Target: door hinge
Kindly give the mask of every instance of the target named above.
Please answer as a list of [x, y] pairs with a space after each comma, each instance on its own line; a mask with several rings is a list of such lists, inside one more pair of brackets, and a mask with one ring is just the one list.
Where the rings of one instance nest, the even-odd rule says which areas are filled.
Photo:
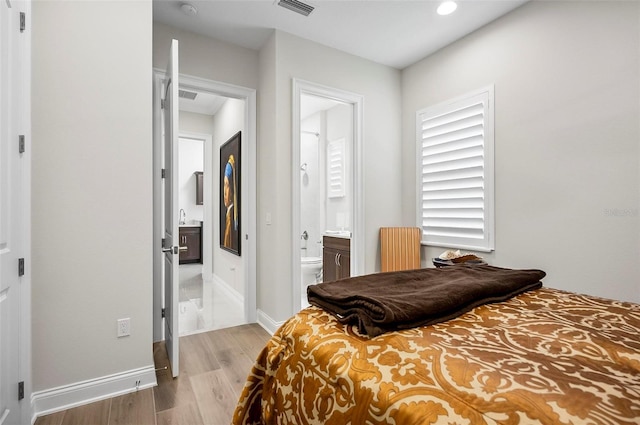
[[26, 28], [26, 16], [25, 12], [20, 12], [20, 32], [24, 32]]
[[165, 308], [162, 308], [161, 311], [161, 317], [164, 318], [166, 317], [165, 312]]
[[21, 154], [25, 152], [25, 137], [24, 135], [20, 135], [18, 136], [19, 142], [19, 153]]
[[161, 171], [161, 178], [166, 178], [166, 169], [163, 168]]
[[162, 238], [161, 244], [161, 248], [165, 248], [166, 240], [166, 238]]
[[22, 381], [18, 383], [18, 400], [20, 400], [24, 399], [24, 381]]
[[25, 274], [24, 267], [24, 258], [19, 258], [18, 261], [18, 276], [22, 276]]
[[165, 100], [163, 99], [161, 99], [161, 109], [165, 109]]

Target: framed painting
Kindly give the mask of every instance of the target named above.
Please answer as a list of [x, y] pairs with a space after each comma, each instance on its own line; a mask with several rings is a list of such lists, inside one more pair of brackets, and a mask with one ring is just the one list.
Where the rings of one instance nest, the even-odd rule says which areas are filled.
[[241, 256], [241, 242], [240, 238], [241, 234], [241, 207], [240, 203], [241, 197], [241, 165], [240, 160], [241, 138], [241, 132], [239, 131], [220, 147], [220, 247], [236, 255]]

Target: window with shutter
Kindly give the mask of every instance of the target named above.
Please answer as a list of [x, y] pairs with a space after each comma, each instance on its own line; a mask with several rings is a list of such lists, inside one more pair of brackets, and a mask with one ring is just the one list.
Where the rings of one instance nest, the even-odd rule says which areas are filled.
[[493, 100], [493, 86], [447, 102], [420, 110], [416, 113], [417, 141], [417, 186], [418, 190], [417, 215], [418, 225], [422, 230], [422, 243], [428, 245], [487, 251], [493, 250]]

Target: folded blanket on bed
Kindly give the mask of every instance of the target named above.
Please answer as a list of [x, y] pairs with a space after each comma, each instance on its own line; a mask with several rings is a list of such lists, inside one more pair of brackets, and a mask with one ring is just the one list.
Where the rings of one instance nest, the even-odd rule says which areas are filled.
[[372, 274], [308, 286], [307, 293], [309, 303], [322, 308], [333, 314], [343, 323], [357, 324], [360, 333], [373, 337], [386, 332], [443, 322], [458, 316], [482, 304], [503, 301], [528, 290], [536, 289], [542, 286], [541, 279], [547, 274], [540, 270], [522, 270], [508, 269], [485, 265], [461, 265], [434, 269], [434, 268]]

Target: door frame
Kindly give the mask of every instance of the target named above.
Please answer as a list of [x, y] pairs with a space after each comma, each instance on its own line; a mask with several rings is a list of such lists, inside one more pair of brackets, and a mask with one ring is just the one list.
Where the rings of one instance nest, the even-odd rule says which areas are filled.
[[[230, 98], [245, 100], [243, 139], [246, 143], [246, 149], [242, 149], [243, 176], [242, 189], [243, 196], [242, 203], [247, 206], [242, 209], [241, 216], [244, 238], [243, 254], [244, 282], [244, 316], [247, 323], [255, 323], [257, 315], [256, 292], [256, 249], [257, 245], [256, 196], [257, 133], [256, 114], [256, 90], [244, 87], [184, 74], [180, 74], [179, 89], [202, 92]], [[162, 301], [162, 254], [161, 250], [162, 228], [162, 209], [161, 198], [162, 179], [161, 175], [162, 161], [160, 117], [159, 103], [161, 98], [162, 83], [164, 70], [154, 68], [153, 73], [154, 80], [153, 97], [154, 138], [153, 145], [153, 242], [154, 246], [153, 267], [153, 341], [163, 341], [163, 319], [161, 315]]]
[[301, 214], [300, 210], [301, 188], [299, 164], [301, 163], [301, 95], [308, 95], [327, 98], [352, 105], [353, 109], [353, 143], [352, 160], [350, 164], [351, 181], [353, 198], [352, 203], [352, 211], [350, 219], [351, 236], [350, 243], [350, 270], [353, 277], [364, 273], [364, 191], [363, 160], [364, 156], [363, 145], [364, 99], [362, 95], [304, 80], [293, 78], [292, 83], [292, 226], [292, 253], [293, 257], [291, 274], [293, 312], [300, 311], [302, 294], [301, 281], [301, 263], [298, 259], [300, 254], [301, 242], [300, 234]]

